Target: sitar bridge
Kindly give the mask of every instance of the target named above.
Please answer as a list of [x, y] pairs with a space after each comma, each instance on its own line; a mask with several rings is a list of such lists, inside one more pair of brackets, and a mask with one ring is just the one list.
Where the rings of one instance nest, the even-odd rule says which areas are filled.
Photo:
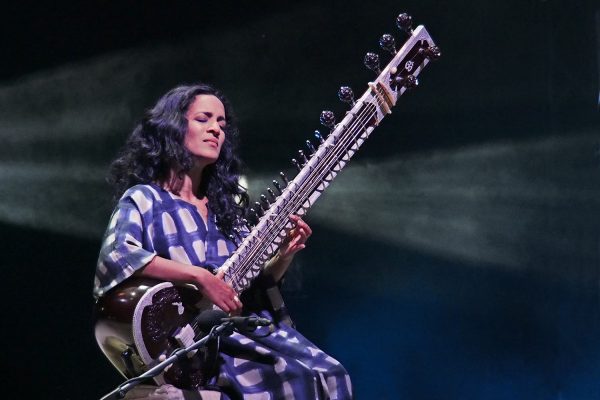
[[378, 104], [381, 109], [385, 114], [391, 114], [391, 109], [396, 103], [395, 97], [387, 87], [380, 82], [369, 82], [368, 85], [370, 87], [374, 97], [376, 98]]

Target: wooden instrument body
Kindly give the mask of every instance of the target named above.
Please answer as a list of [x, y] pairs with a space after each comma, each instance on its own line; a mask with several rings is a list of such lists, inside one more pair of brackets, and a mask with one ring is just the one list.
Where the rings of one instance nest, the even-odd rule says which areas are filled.
[[[162, 356], [168, 357], [173, 351], [182, 346], [191, 344], [190, 340], [195, 340], [208, 332], [203, 332], [194, 327], [194, 319], [201, 311], [212, 307], [211, 303], [205, 300], [196, 289], [186, 285], [180, 286], [167, 282], [143, 278], [129, 278], [97, 300], [95, 334], [97, 342], [105, 355], [119, 372], [126, 378], [138, 376], [149, 368], [160, 362]], [[213, 349], [209, 346], [202, 349], [186, 360], [177, 362], [154, 380], [159, 384], [170, 383], [181, 388], [198, 387], [204, 383], [209, 365], [206, 361]]]

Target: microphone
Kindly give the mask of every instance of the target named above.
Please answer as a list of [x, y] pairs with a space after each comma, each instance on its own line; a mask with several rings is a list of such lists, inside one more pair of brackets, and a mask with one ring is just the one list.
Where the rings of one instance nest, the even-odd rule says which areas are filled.
[[274, 328], [270, 320], [255, 316], [238, 316], [230, 317], [226, 313], [219, 309], [206, 309], [198, 314], [194, 319], [195, 325], [204, 332], [210, 331], [210, 333], [198, 341], [184, 348], [177, 349], [170, 356], [151, 368], [140, 376], [129, 379], [114, 390], [103, 397], [99, 400], [119, 400], [124, 398], [126, 394], [131, 388], [149, 378], [154, 377], [170, 365], [185, 352], [190, 351], [195, 351], [201, 345], [205, 345], [207, 341], [219, 335], [231, 335], [235, 329], [241, 332], [247, 332], [254, 331], [259, 326], [270, 326], [270, 331], [273, 332]]
[[198, 327], [203, 331], [208, 331], [217, 325], [221, 324], [221, 319], [227, 317], [226, 313], [219, 309], [208, 309], [203, 311], [195, 318], [195, 322]]
[[254, 316], [237, 316], [231, 317], [221, 310], [217, 309], [208, 309], [201, 312], [195, 319], [196, 325], [203, 331], [208, 331], [217, 325], [227, 323], [233, 328], [243, 332], [250, 332], [255, 331], [258, 326], [272, 326], [272, 321], [265, 318]]
[[240, 316], [231, 317], [221, 318], [221, 323], [231, 323], [235, 329], [241, 331], [250, 332], [255, 331], [257, 327], [262, 326], [271, 326], [273, 322], [268, 319], [260, 317], [252, 316], [245, 316], [247, 317]]

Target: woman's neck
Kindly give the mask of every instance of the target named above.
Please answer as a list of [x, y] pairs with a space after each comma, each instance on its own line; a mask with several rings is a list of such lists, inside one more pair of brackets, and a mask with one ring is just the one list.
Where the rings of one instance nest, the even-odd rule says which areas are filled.
[[172, 170], [169, 181], [171, 184], [167, 188], [168, 190], [173, 191], [172, 187], [174, 182], [180, 183], [182, 186], [177, 185], [179, 188], [177, 195], [186, 201], [194, 203], [203, 198], [205, 196], [198, 192], [201, 183], [203, 168], [196, 167], [181, 176], [181, 178], [174, 176], [174, 172]]

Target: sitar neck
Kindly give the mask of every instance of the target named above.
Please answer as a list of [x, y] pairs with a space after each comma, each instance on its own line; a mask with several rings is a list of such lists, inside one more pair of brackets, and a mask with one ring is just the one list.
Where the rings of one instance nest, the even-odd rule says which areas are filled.
[[416, 86], [418, 82], [417, 77], [431, 58], [437, 58], [440, 53], [424, 27], [419, 25], [414, 31], [410, 28], [410, 36], [402, 48], [397, 51], [393, 49], [394, 56], [383, 70], [379, 69], [378, 56], [368, 53], [364, 60], [367, 67], [376, 71], [378, 75], [376, 79], [368, 84], [368, 88], [359, 99], [355, 101], [350, 88], [344, 87], [339, 92], [340, 99], [353, 105], [340, 122], [336, 123], [332, 112], [324, 111], [321, 115], [321, 123], [332, 130], [326, 139], [320, 138], [321, 142], [316, 150], [312, 145], [308, 145], [310, 154], [299, 153], [301, 159], [292, 161], [300, 168], [298, 174], [288, 183], [284, 176], [285, 187], [273, 203], [268, 203], [263, 198], [263, 204], [267, 203], [263, 214], [233, 255], [221, 267], [225, 272], [225, 278], [238, 293], [248, 288], [253, 280], [260, 272], [263, 265], [274, 255], [292, 225], [288, 215], [295, 214], [303, 217], [332, 181], [348, 162], [386, 115], [390, 113], [397, 100], [406, 90]]

